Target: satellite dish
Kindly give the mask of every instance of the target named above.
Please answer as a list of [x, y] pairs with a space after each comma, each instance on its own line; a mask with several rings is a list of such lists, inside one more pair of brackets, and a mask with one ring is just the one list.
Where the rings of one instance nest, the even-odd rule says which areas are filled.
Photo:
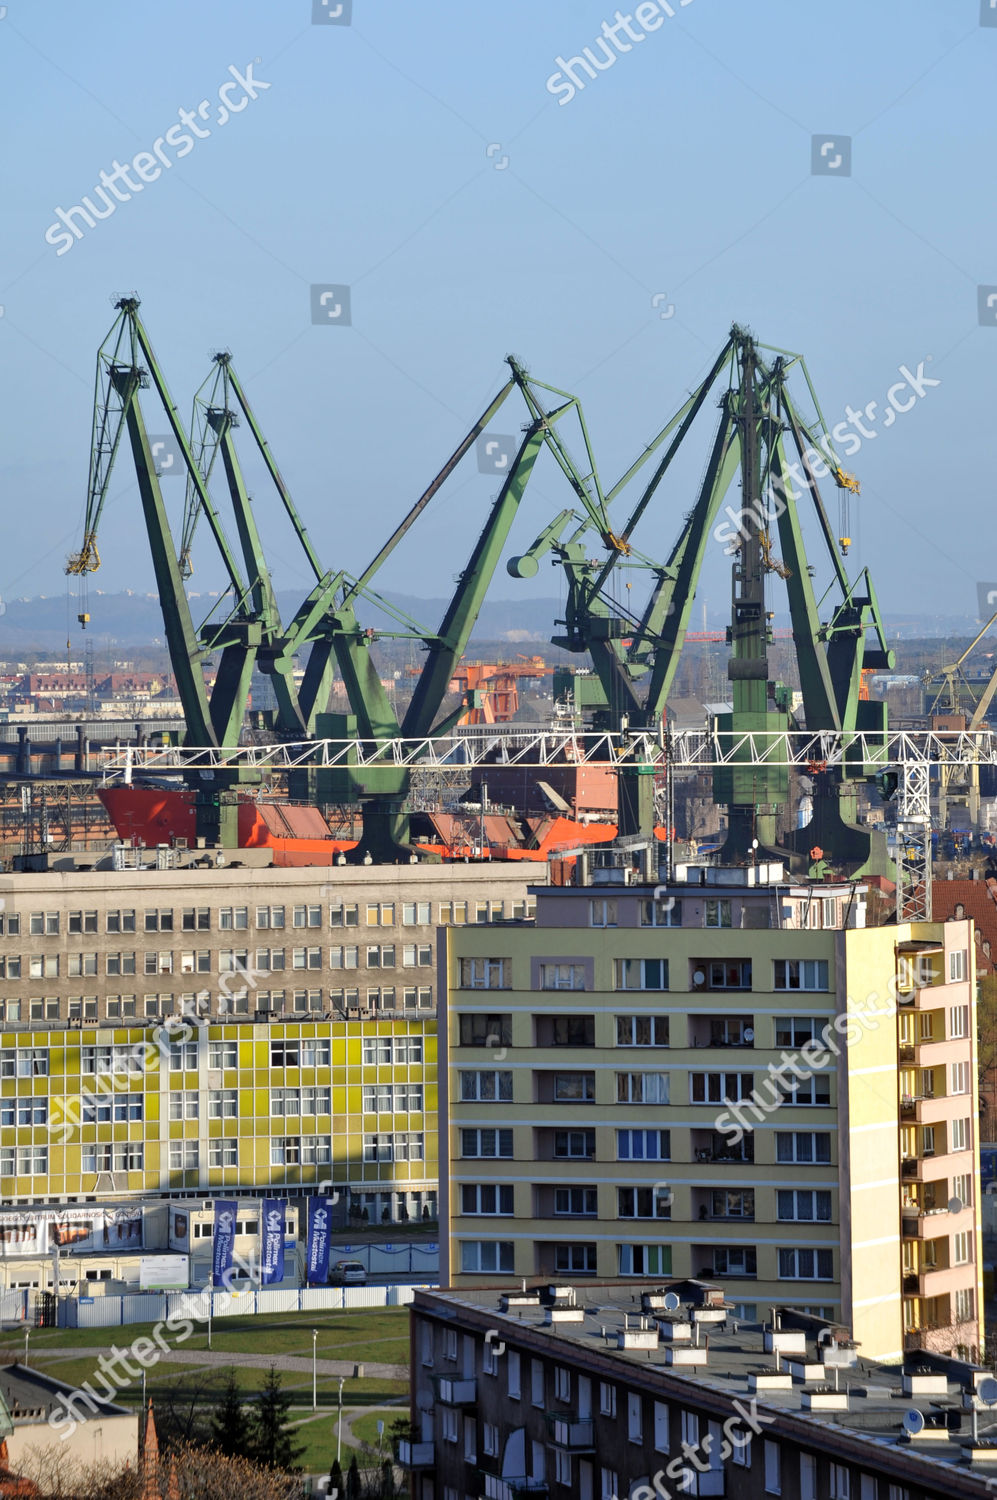
[[964, 1205], [961, 1199], [957, 1196], [952, 1196], [948, 1202], [948, 1211], [953, 1214], [957, 1214], [961, 1212]]
[[673, 1292], [668, 1292], [663, 1299], [663, 1305], [666, 1311], [673, 1312], [677, 1310], [680, 1306], [680, 1298]]
[[992, 1406], [997, 1404], [997, 1379], [989, 1377], [980, 1382], [975, 1395], [988, 1406]]
[[705, 983], [706, 976], [704, 971], [700, 970], [695, 970], [693, 976], [693, 982], [697, 985], [701, 985]]
[[749, 1042], [753, 1042], [755, 1035], [754, 1029], [752, 1027], [744, 1028], [743, 1036], [745, 1041]]
[[911, 1435], [915, 1435], [921, 1432], [925, 1425], [925, 1420], [923, 1415], [918, 1409], [909, 1409], [904, 1415], [902, 1422], [904, 1431]]

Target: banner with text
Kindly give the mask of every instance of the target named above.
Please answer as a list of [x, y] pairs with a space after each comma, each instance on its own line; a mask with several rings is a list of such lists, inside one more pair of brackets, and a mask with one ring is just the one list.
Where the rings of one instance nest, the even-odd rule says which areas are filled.
[[307, 1230], [307, 1282], [314, 1285], [327, 1285], [329, 1277], [330, 1247], [329, 1241], [330, 1206], [326, 1198], [310, 1197], [308, 1201]]
[[233, 1200], [215, 1200], [214, 1213], [212, 1271], [214, 1285], [221, 1285], [233, 1262], [237, 1203]]
[[282, 1200], [264, 1199], [262, 1203], [262, 1215], [260, 1235], [260, 1256], [261, 1260], [260, 1281], [261, 1286], [283, 1282], [284, 1273], [285, 1206]]

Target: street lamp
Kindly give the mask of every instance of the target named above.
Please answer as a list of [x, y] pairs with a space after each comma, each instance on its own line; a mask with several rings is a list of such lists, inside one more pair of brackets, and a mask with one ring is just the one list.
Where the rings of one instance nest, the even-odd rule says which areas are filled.
[[313, 1348], [312, 1375], [313, 1375], [312, 1388], [312, 1407], [313, 1411], [317, 1409], [317, 1345], [318, 1329], [312, 1329]]
[[346, 1377], [339, 1377], [338, 1400], [337, 1439], [337, 1464], [341, 1459], [341, 1429], [343, 1388]]
[[24, 1352], [24, 1363], [27, 1368], [29, 1362], [29, 1349], [30, 1327], [26, 1326], [24, 1332], [25, 1349]]

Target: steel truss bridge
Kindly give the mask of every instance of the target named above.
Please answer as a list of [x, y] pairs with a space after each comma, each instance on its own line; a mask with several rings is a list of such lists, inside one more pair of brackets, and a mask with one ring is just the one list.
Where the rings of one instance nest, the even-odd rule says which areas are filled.
[[240, 770], [274, 774], [304, 766], [361, 768], [390, 765], [423, 774], [460, 773], [490, 765], [508, 768], [541, 769], [566, 763], [641, 764], [676, 773], [710, 772], [726, 767], [751, 765], [793, 769], [811, 775], [857, 763], [873, 763], [897, 776], [897, 916], [904, 921], [931, 920], [931, 783], [942, 770], [997, 764], [997, 731], [974, 731], [899, 730], [883, 735], [829, 731], [727, 732], [699, 729], [622, 733], [584, 731], [569, 727], [467, 727], [439, 737], [370, 739], [328, 739], [218, 747], [113, 745], [91, 753], [90, 766], [107, 778], [130, 780], [135, 776], [180, 774], [212, 780], [216, 774]]

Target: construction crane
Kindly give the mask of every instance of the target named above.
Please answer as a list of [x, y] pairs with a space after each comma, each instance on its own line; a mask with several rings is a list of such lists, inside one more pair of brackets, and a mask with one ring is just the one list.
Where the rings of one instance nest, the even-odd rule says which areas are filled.
[[[997, 665], [977, 696], [978, 686], [964, 674], [963, 665], [997, 619], [996, 611], [954, 662], [941, 667], [926, 679], [926, 689], [937, 683], [938, 688], [928, 711], [935, 726], [944, 720], [947, 727], [976, 731], [984, 723], [997, 689]], [[940, 831], [948, 829], [951, 805], [961, 805], [967, 808], [970, 824], [975, 828], [979, 826], [980, 806], [980, 781], [978, 760], [973, 759], [963, 765], [942, 765], [938, 772], [937, 827]]]
[[528, 659], [522, 656], [517, 661], [492, 663], [464, 661], [459, 665], [450, 684], [451, 690], [461, 693], [468, 705], [458, 721], [458, 725], [471, 725], [505, 723], [514, 719], [519, 708], [518, 682], [523, 679], [539, 679], [554, 672], [554, 668], [537, 655]]
[[[705, 379], [610, 491], [603, 493], [579, 408], [584, 458], [578, 466], [561, 444], [556, 455], [585, 511], [563, 511], [542, 531], [528, 552], [508, 565], [515, 577], [535, 575], [541, 557], [548, 553], [563, 567], [569, 591], [564, 633], [553, 640], [567, 650], [589, 653], [601, 686], [601, 701], [592, 706], [596, 727], [646, 729], [659, 725], [677, 668], [710, 538], [718, 539], [733, 559], [729, 665], [733, 712], [717, 719], [719, 731], [760, 730], [775, 733], [792, 727], [788, 688], [769, 679], [770, 614], [766, 607], [766, 576], [775, 573], [787, 588], [807, 728], [862, 733], [862, 744], [885, 744], [886, 708], [862, 694], [863, 671], [892, 667], [894, 660], [867, 569], [850, 581], [839, 558], [847, 532], [836, 541], [820, 495], [818, 477], [829, 475], [839, 491], [855, 494], [857, 481], [845, 474], [831, 444], [803, 358], [760, 346], [748, 332], [736, 326]], [[868, 759], [853, 756], [833, 771], [815, 767], [815, 821], [801, 832], [807, 847], [819, 843], [831, 861], [859, 873], [890, 869], [884, 838], [856, 825], [857, 782], [875, 778], [882, 767], [878, 751]], [[633, 546], [635, 529], [711, 395], [721, 411], [700, 488], [667, 561], [656, 564]], [[743, 769], [731, 764], [714, 774], [714, 797], [729, 806], [725, 859], [738, 862], [777, 846], [776, 812], [789, 799], [786, 768], [746, 762]], [[800, 497], [809, 496], [833, 578], [818, 603], [804, 541]], [[623, 558], [650, 573], [650, 595], [640, 617], [625, 609], [610, 589]], [[623, 526], [612, 525], [611, 504], [660, 449], [665, 449]], [[650, 789], [640, 790], [641, 767], [634, 769], [633, 822], [646, 830], [650, 813]], [[801, 370], [815, 411], [806, 418], [788, 386], [792, 369]], [[601, 561], [589, 558], [591, 530], [618, 542]], [[721, 512], [722, 500], [739, 477], [742, 507]], [[777, 535], [782, 557], [772, 551]]]

